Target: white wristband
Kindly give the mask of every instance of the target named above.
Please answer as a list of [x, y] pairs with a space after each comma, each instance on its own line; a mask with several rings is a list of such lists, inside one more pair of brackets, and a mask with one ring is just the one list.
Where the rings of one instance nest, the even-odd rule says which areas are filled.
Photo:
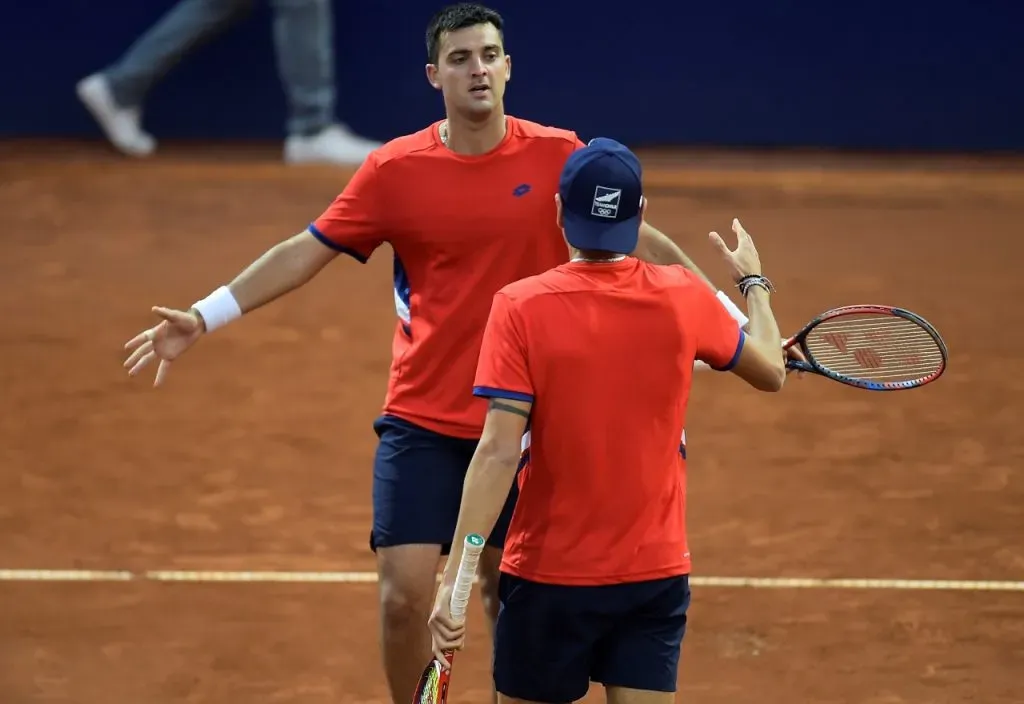
[[738, 323], [739, 327], [743, 327], [750, 321], [739, 308], [733, 302], [726, 293], [722, 291], [718, 291], [716, 297], [729, 313]]
[[[723, 291], [718, 291], [716, 297], [733, 319], [735, 319], [741, 328], [746, 325], [749, 321], [743, 313]], [[702, 371], [712, 369], [709, 365], [699, 360], [695, 360], [693, 369], [696, 371]]]
[[195, 303], [192, 307], [200, 313], [205, 323], [206, 331], [211, 332], [225, 325], [241, 316], [242, 312], [236, 300], [227, 286], [221, 286], [205, 298]]

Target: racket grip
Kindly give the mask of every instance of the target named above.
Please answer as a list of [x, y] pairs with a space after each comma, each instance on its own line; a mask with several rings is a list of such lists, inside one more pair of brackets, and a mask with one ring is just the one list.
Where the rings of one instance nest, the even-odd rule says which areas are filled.
[[464, 621], [466, 612], [477, 570], [480, 556], [485, 546], [485, 539], [480, 534], [470, 534], [465, 538], [463, 552], [458, 569], [450, 602], [450, 612], [454, 620], [460, 623]]
[[793, 371], [816, 372], [815, 368], [810, 364], [801, 360], [787, 359], [786, 364], [786, 368]]

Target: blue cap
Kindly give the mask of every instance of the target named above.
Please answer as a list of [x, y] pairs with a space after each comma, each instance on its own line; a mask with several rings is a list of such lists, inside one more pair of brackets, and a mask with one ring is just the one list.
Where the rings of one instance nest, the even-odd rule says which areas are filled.
[[627, 147], [612, 139], [598, 137], [570, 155], [562, 171], [559, 188], [562, 203], [563, 225], [567, 242], [577, 249], [600, 250], [622, 254], [630, 254], [637, 248], [641, 221], [642, 171], [638, 158]]

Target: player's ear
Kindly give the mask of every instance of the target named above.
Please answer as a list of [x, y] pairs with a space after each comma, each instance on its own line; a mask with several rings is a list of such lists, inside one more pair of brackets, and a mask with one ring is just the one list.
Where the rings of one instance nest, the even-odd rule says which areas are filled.
[[438, 78], [438, 67], [434, 64], [428, 63], [425, 67], [425, 71], [428, 82], [437, 90], [441, 90], [442, 87]]
[[563, 227], [563, 219], [562, 202], [560, 196], [557, 192], [554, 197], [555, 197], [556, 207], [556, 222], [558, 227], [561, 228]]
[[505, 57], [506, 76], [505, 78], [506, 82], [510, 81], [511, 77], [511, 56], [506, 54]]
[[645, 221], [646, 216], [647, 200], [644, 196], [641, 196], [641, 200], [639, 213], [641, 222]]

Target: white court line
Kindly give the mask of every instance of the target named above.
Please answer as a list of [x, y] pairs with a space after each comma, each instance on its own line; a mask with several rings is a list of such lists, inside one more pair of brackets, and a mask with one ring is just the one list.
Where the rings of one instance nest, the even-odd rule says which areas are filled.
[[0, 581], [7, 582], [26, 582], [30, 581], [43, 582], [62, 582], [69, 581], [90, 582], [131, 581], [137, 577], [133, 573], [126, 571], [65, 570], [0, 570]]
[[[200, 583], [232, 582], [241, 583], [377, 583], [377, 574], [373, 572], [335, 572], [241, 571], [196, 571], [162, 570], [135, 572], [120, 570], [103, 571], [91, 570], [12, 570], [0, 570], [0, 582], [116, 582], [139, 581]], [[1024, 581], [932, 580], [841, 578], [835, 579], [813, 578], [790, 578], [692, 576], [690, 582], [695, 586], [771, 589], [836, 589], [891, 590], [978, 591], [999, 591], [1024, 592]]]

